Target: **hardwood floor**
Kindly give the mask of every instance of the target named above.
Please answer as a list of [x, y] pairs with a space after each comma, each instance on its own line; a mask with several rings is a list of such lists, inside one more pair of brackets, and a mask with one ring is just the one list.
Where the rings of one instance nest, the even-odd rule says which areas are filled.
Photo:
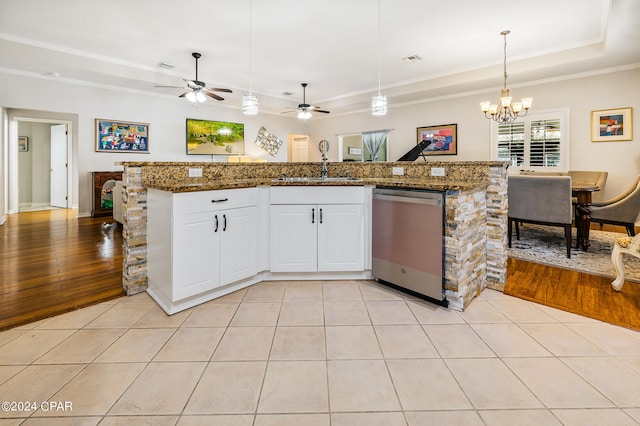
[[[505, 293], [521, 298], [604, 321], [614, 324], [640, 330], [640, 284], [626, 281], [620, 292], [615, 291], [611, 286], [612, 278], [588, 274], [583, 272], [562, 269], [540, 264], [513, 259], [508, 259], [507, 268], [507, 280]], [[620, 232], [621, 236], [626, 235], [625, 228], [606, 225], [604, 231]], [[592, 229], [603, 229], [598, 225], [592, 224]]]
[[113, 222], [111, 218], [76, 218], [77, 210], [59, 209], [9, 215], [6, 224], [0, 227], [0, 330], [31, 322], [123, 295], [121, 280], [122, 268], [122, 228], [114, 226], [102, 226], [106, 222]]
[[[122, 238], [121, 227], [103, 226], [104, 222], [112, 222], [111, 218], [76, 218], [77, 210], [50, 210], [9, 215], [6, 224], [0, 227], [0, 330], [24, 324], [123, 295], [121, 280], [122, 264]], [[616, 324], [636, 324], [635, 328], [640, 329], [640, 285], [627, 282], [620, 293], [612, 291], [609, 278], [522, 261], [509, 259], [507, 270], [507, 286], [518, 289], [520, 297], [563, 309], [581, 308], [586, 312], [595, 312], [597, 318]], [[620, 231], [611, 228], [605, 230]]]

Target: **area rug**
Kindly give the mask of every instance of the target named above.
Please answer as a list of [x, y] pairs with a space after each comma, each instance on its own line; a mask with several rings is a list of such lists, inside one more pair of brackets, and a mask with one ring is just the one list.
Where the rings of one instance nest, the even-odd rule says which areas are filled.
[[[611, 252], [617, 238], [626, 236], [626, 234], [604, 231], [590, 230], [590, 246], [586, 252], [575, 248], [576, 229], [573, 229], [573, 238], [574, 246], [571, 251], [571, 258], [567, 258], [564, 234], [564, 230], [559, 227], [550, 227], [523, 223], [520, 227], [520, 241], [515, 238], [515, 229], [511, 246], [508, 250], [508, 257], [592, 274], [614, 278], [615, 274], [611, 260]], [[625, 280], [640, 283], [640, 259], [632, 256], [624, 255]]]

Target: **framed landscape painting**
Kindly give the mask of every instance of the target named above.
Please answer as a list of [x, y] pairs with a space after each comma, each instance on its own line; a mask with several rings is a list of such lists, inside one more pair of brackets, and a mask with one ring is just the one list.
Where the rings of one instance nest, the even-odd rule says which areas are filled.
[[422, 150], [421, 155], [433, 156], [438, 155], [457, 155], [457, 124], [446, 124], [448, 125], [427, 126], [417, 128], [417, 144], [424, 142], [427, 146]]
[[188, 118], [186, 121], [186, 140], [187, 154], [192, 155], [244, 155], [244, 124], [220, 121], [201, 120]]
[[632, 107], [616, 109], [602, 110], [592, 111], [591, 122], [591, 138], [593, 142], [612, 141], [627, 141], [632, 140]]
[[95, 119], [96, 137], [96, 151], [101, 152], [117, 152], [140, 153], [149, 153], [149, 123], [138, 123], [123, 121]]

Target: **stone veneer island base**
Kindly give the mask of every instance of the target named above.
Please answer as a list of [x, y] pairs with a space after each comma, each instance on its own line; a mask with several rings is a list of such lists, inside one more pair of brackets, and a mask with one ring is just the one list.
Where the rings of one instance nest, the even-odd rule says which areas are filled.
[[[445, 220], [445, 290], [450, 309], [462, 311], [485, 287], [503, 292], [506, 280], [507, 246], [507, 162], [457, 162], [431, 161], [422, 163], [397, 162], [383, 163], [329, 163], [329, 176], [350, 176], [362, 179], [359, 184], [440, 191], [446, 193]], [[344, 185], [344, 182], [273, 182], [280, 176], [320, 176], [321, 163], [227, 163], [205, 162], [121, 162], [124, 168], [122, 198], [123, 208], [123, 288], [129, 296], [147, 289], [147, 241], [146, 236], [147, 204], [147, 187], [174, 192], [184, 192], [252, 187], [263, 185]], [[188, 168], [202, 168], [202, 177], [188, 178]], [[445, 176], [431, 176], [431, 167], [445, 168]], [[405, 176], [393, 176], [392, 167], [404, 167]]]

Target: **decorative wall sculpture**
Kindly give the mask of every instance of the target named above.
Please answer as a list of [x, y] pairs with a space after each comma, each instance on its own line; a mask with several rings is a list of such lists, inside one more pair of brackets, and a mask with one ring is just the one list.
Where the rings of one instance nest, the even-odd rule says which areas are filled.
[[255, 144], [264, 150], [272, 156], [276, 156], [283, 142], [276, 136], [270, 133], [262, 126], [256, 138]]

